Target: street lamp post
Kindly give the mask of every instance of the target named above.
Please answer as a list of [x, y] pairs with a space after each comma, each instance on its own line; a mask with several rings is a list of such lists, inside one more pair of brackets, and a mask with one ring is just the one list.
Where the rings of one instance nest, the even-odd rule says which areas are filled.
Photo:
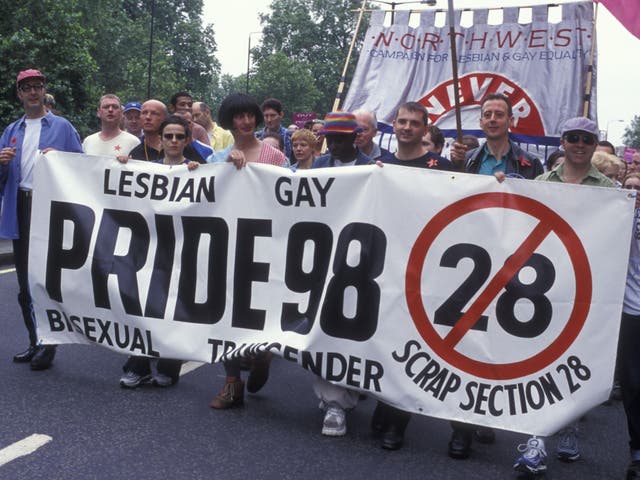
[[151, 0], [150, 19], [150, 36], [149, 43], [148, 66], [147, 93], [146, 98], [151, 98], [152, 72], [153, 45], [154, 35], [154, 27], [155, 5], [155, 0]]
[[255, 34], [259, 34], [263, 32], [260, 31], [249, 32], [248, 38], [247, 61], [246, 84], [246, 94], [249, 95], [250, 70], [251, 48], [251, 36]]

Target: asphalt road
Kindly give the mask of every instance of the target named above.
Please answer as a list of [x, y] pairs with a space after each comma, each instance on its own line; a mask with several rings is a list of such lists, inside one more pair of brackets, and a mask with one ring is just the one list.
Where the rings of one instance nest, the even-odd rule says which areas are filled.
[[[450, 431], [448, 421], [416, 416], [409, 425], [404, 449], [393, 452], [382, 450], [368, 427], [375, 400], [366, 398], [348, 417], [348, 434], [343, 438], [330, 438], [320, 435], [322, 416], [311, 388], [311, 374], [279, 358], [273, 361], [270, 382], [256, 395], [249, 395], [243, 408], [215, 412], [207, 405], [223, 383], [222, 365], [205, 365], [183, 375], [176, 386], [164, 389], [149, 386], [130, 391], [117, 386], [125, 357], [96, 346], [60, 345], [53, 369], [33, 373], [27, 365], [12, 363], [12, 355], [26, 347], [27, 335], [18, 311], [15, 272], [0, 273], [0, 377], [3, 386], [0, 401], [0, 480], [42, 479], [53, 480], [128, 479], [351, 479], [517, 479], [512, 467], [518, 444], [526, 440], [523, 435], [500, 431], [495, 445], [475, 445], [471, 459], [456, 462], [445, 455]], [[598, 407], [581, 422], [581, 461], [566, 465], [553, 458], [555, 439], [547, 439], [549, 479], [624, 479], [628, 456], [626, 426], [621, 403]], [[12, 445], [34, 434], [47, 435], [51, 440], [30, 454], [6, 462]]]

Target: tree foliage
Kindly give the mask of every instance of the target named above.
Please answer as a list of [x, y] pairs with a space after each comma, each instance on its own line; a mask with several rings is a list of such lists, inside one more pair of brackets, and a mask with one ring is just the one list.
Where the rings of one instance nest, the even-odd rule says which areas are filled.
[[52, 0], [24, 0], [20, 2], [5, 2], [0, 20], [0, 31], [4, 32], [0, 40], [0, 88], [2, 95], [0, 102], [0, 122], [3, 127], [22, 114], [22, 109], [17, 100], [15, 79], [18, 72], [27, 68], [37, 68], [47, 75], [51, 93], [56, 96], [57, 108], [63, 112], [75, 123], [87, 122], [88, 117], [85, 112], [92, 107], [99, 90], [93, 79], [99, 67], [90, 52], [94, 42], [94, 36], [84, 24], [82, 14], [78, 8], [79, 0], [70, 0], [63, 2]]
[[[252, 50], [256, 65], [252, 73], [256, 83], [265, 93], [270, 91], [284, 103], [288, 111], [292, 111], [293, 104], [300, 105], [300, 108], [325, 113], [331, 110], [356, 24], [356, 14], [351, 0], [273, 0], [270, 14], [261, 14], [263, 29], [262, 45]], [[279, 66], [286, 68], [278, 80], [268, 68], [276, 61]], [[363, 22], [359, 31], [359, 45], [368, 25]], [[355, 50], [351, 60], [351, 72], [357, 60]], [[288, 61], [271, 59], [278, 53]], [[291, 73], [298, 74], [303, 73], [301, 77], [288, 78]], [[304, 91], [305, 97], [301, 97], [300, 88]], [[282, 92], [279, 97], [275, 95], [276, 91]], [[284, 88], [278, 84], [292, 85]], [[302, 72], [309, 72], [309, 76]]]
[[154, 22], [150, 96], [167, 102], [171, 95], [178, 90], [188, 90], [197, 98], [210, 97], [218, 85], [220, 66], [215, 56], [216, 46], [212, 26], [202, 26], [201, 16], [203, 7], [203, 0], [35, 0], [23, 0], [19, 2], [4, 2], [0, 24], [3, 34], [0, 40], [0, 51], [3, 61], [0, 65], [0, 88], [4, 94], [0, 102], [0, 126], [4, 126], [23, 113], [15, 94], [15, 79], [17, 72], [26, 68], [39, 68], [48, 78], [48, 90], [56, 96], [57, 108], [71, 120], [83, 136], [99, 128], [95, 114], [98, 98], [105, 93], [116, 93], [123, 101], [147, 99], [148, 69], [152, 4], [154, 8]]
[[640, 149], [640, 116], [636, 115], [632, 121], [630, 126], [626, 127], [623, 137], [624, 144], [629, 147], [637, 149]]
[[261, 61], [250, 83], [250, 94], [256, 98], [261, 99], [272, 97], [280, 99], [286, 107], [286, 123], [291, 123], [292, 112], [301, 112], [312, 111], [322, 101], [322, 94], [316, 86], [314, 81], [313, 72], [309, 64], [305, 62], [299, 62], [286, 56], [283, 52], [277, 52]]

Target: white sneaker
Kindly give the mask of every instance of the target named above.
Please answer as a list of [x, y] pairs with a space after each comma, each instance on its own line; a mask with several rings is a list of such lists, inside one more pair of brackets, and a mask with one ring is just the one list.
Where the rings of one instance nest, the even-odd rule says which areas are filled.
[[172, 378], [162, 373], [158, 372], [153, 376], [152, 383], [153, 385], [159, 387], [167, 387], [171, 386], [175, 383], [174, 382]]
[[528, 440], [526, 444], [520, 444], [518, 447], [518, 451], [523, 452], [521, 456], [517, 460], [513, 466], [516, 471], [528, 474], [538, 474], [546, 471], [546, 467], [545, 460], [547, 456], [545, 448], [544, 442], [541, 438], [533, 437]]
[[556, 452], [557, 457], [562, 461], [571, 462], [577, 461], [580, 457], [577, 428], [569, 427], [560, 432], [559, 436], [560, 436]]
[[346, 425], [346, 413], [344, 409], [334, 406], [330, 406], [326, 411], [323, 422], [322, 434], [329, 436], [344, 436], [347, 430]]
[[136, 388], [142, 384], [147, 383], [151, 380], [151, 374], [143, 375], [138, 374], [132, 371], [126, 371], [120, 379], [120, 386], [124, 388]]

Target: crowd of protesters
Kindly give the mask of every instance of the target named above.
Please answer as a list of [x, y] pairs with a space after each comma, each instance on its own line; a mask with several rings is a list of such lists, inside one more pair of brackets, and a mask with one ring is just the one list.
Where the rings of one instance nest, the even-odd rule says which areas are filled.
[[[18, 300], [29, 339], [27, 348], [13, 356], [14, 363], [28, 363], [33, 371], [51, 367], [57, 347], [39, 343], [28, 278], [28, 258], [33, 172], [39, 154], [53, 150], [116, 157], [121, 163], [133, 158], [191, 171], [206, 163], [231, 162], [239, 169], [254, 161], [294, 170], [377, 164], [395, 164], [417, 168], [454, 171], [495, 176], [499, 182], [511, 176], [525, 179], [640, 190], [640, 158], [630, 164], [619, 159], [612, 144], [600, 140], [596, 123], [585, 117], [567, 118], [561, 131], [560, 148], [542, 162], [511, 139], [509, 132], [514, 120], [509, 97], [493, 92], [482, 101], [479, 122], [485, 140], [468, 135], [450, 145], [449, 158], [443, 156], [445, 141], [443, 133], [429, 122], [428, 110], [417, 101], [400, 104], [392, 124], [397, 146], [394, 152], [385, 149], [378, 140], [378, 121], [374, 111], [332, 112], [301, 125], [282, 126], [285, 111], [281, 102], [271, 97], [260, 105], [247, 95], [237, 93], [224, 98], [216, 117], [204, 101], [194, 102], [189, 92], [177, 92], [166, 104], [157, 98], [123, 103], [115, 94], [104, 94], [96, 106], [102, 129], [82, 141], [71, 123], [52, 111], [55, 101], [47, 92], [46, 75], [32, 68], [17, 73], [16, 92], [25, 114], [6, 128], [0, 140], [0, 191], [3, 212], [0, 222], [0, 237], [12, 239], [19, 290]], [[616, 375], [611, 398], [622, 400], [627, 415], [631, 456], [626, 478], [640, 478], [640, 354], [634, 344], [640, 332], [640, 201], [637, 202], [623, 310]], [[244, 404], [244, 392], [257, 393], [269, 379], [270, 352], [224, 362], [226, 377], [222, 387], [211, 403], [212, 408], [223, 410]], [[347, 412], [356, 407], [361, 393], [315, 376], [312, 384], [324, 413], [322, 433], [333, 437], [347, 434]], [[126, 361], [120, 381], [122, 388], [135, 388], [147, 384], [168, 388], [179, 381], [181, 360], [160, 358], [153, 373], [149, 357], [132, 356]], [[372, 418], [372, 429], [381, 435], [381, 447], [392, 450], [402, 447], [410, 414], [379, 401]], [[491, 429], [453, 421], [448, 453], [451, 458], [462, 459], [469, 457], [473, 440], [493, 444], [496, 433]], [[535, 475], [546, 471], [546, 448], [543, 438], [532, 437], [520, 446], [521, 453], [514, 466], [517, 471]], [[580, 459], [577, 424], [571, 424], [561, 431], [555, 455], [568, 462]], [[249, 370], [246, 382], [242, 380], [242, 370]]]

